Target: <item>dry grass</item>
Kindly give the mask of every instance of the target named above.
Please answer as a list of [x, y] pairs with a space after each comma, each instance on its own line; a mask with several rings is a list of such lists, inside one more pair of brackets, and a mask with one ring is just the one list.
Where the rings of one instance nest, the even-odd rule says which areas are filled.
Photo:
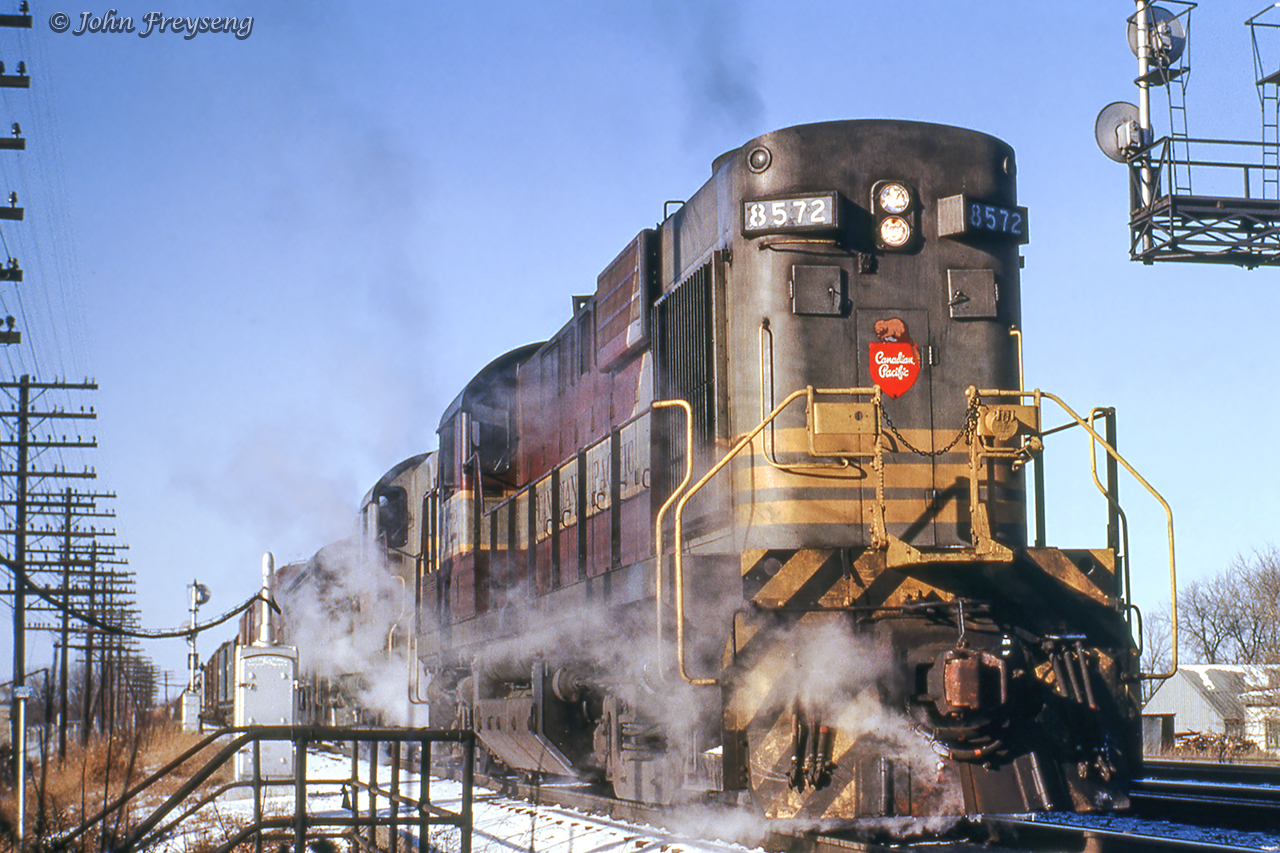
[[[51, 841], [78, 827], [86, 817], [92, 817], [198, 743], [202, 737], [183, 731], [177, 724], [162, 724], [109, 737], [92, 737], [87, 747], [69, 743], [65, 761], [58, 761], [56, 743], [49, 746], [50, 758], [28, 768], [26, 833], [28, 851], [47, 850]], [[169, 797], [212, 757], [218, 747], [214, 746], [201, 751], [130, 800], [71, 847], [76, 850], [100, 850], [103, 830], [108, 838], [126, 836], [133, 824]], [[0, 851], [11, 849], [16, 819], [15, 798], [11, 783], [0, 797]], [[213, 787], [230, 780], [232, 768], [225, 766], [202, 787]]]

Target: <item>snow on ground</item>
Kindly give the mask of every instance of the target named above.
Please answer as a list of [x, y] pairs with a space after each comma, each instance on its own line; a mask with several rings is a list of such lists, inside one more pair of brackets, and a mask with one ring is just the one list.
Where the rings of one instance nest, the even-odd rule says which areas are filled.
[[[702, 840], [648, 825], [633, 825], [556, 806], [535, 804], [502, 796], [479, 786], [473, 790], [473, 853], [682, 853], [745, 853], [750, 848], [730, 843]], [[242, 794], [223, 797], [188, 818], [175, 833], [151, 849], [157, 853], [193, 853], [221, 842], [254, 818], [253, 796]], [[337, 780], [324, 785], [310, 785], [305, 809], [309, 815], [346, 815], [341, 780], [351, 778], [351, 757], [312, 748], [307, 757], [308, 780]], [[427, 785], [431, 803], [453, 813], [461, 808], [463, 786], [455, 781], [431, 777]], [[275, 815], [293, 815], [294, 796], [292, 787], [274, 787], [264, 801], [264, 813]], [[429, 832], [430, 846], [442, 853], [458, 853], [460, 838], [457, 829], [437, 826]], [[401, 770], [401, 787], [405, 796], [416, 798], [419, 792], [418, 775]], [[381, 757], [377, 781], [388, 787], [391, 771], [386, 756]], [[368, 761], [360, 758], [360, 779], [368, 780]], [[368, 796], [363, 790], [359, 797], [360, 811], [367, 814]], [[413, 816], [406, 809], [401, 819], [411, 823]], [[381, 812], [386, 813], [387, 803], [380, 798]]]
[[[646, 825], [634, 825], [557, 806], [536, 804], [510, 798], [479, 787], [473, 791], [473, 853], [747, 853], [749, 848]], [[195, 853], [218, 845], [254, 818], [254, 802], [247, 788], [223, 797], [190, 817], [169, 837], [150, 849], [156, 853]], [[1184, 825], [1156, 823], [1118, 816], [1093, 816], [1053, 813], [1033, 816], [1033, 820], [1089, 826], [1103, 831], [1149, 834], [1155, 829], [1159, 834], [1196, 843], [1232, 844], [1248, 849], [1280, 851], [1280, 835], [1205, 829]], [[351, 757], [313, 748], [307, 755], [307, 779], [328, 782], [310, 785], [305, 809], [309, 815], [346, 815], [342, 782], [351, 777]], [[462, 785], [455, 781], [430, 777], [428, 791], [431, 804], [456, 813], [462, 805]], [[264, 812], [271, 815], [293, 815], [294, 796], [291, 784], [270, 789], [264, 804]], [[437, 853], [459, 853], [460, 837], [457, 829], [437, 826], [429, 831], [430, 847]], [[418, 775], [401, 770], [402, 794], [415, 800], [419, 792]], [[378, 782], [386, 788], [392, 774], [385, 754], [379, 761]], [[711, 835], [725, 816], [719, 815], [695, 832]], [[367, 780], [370, 772], [367, 758], [359, 759], [359, 778]], [[358, 801], [362, 815], [368, 812], [368, 795], [361, 791]], [[410, 824], [415, 816], [406, 809], [401, 820]], [[380, 812], [387, 814], [387, 802], [380, 798]], [[399, 848], [409, 853], [415, 841]]]

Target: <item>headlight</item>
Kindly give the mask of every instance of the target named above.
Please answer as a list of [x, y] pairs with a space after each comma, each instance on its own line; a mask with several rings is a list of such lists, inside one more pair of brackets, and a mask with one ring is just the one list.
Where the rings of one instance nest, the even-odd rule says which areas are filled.
[[920, 203], [917, 191], [903, 181], [887, 179], [875, 182], [871, 188], [870, 203], [876, 248], [888, 252], [910, 252], [917, 248], [920, 224]]
[[880, 209], [889, 214], [899, 214], [907, 210], [911, 203], [911, 195], [908, 189], [900, 183], [892, 182], [887, 182], [880, 187], [877, 198]]
[[881, 243], [890, 248], [899, 248], [907, 244], [911, 237], [911, 228], [907, 220], [900, 216], [889, 216], [882, 219], [879, 224], [878, 235]]

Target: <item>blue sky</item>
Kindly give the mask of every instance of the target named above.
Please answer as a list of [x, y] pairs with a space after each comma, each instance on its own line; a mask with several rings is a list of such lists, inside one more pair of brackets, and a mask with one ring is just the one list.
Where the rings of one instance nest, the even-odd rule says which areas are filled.
[[[1211, 575], [1236, 555], [1277, 540], [1274, 347], [1280, 280], [1276, 271], [1132, 264], [1127, 259], [1127, 175], [1094, 145], [1093, 119], [1108, 102], [1136, 99], [1136, 63], [1124, 39], [1128, 2], [1057, 4], [988, 0], [894, 4], [859, 2], [515, 2], [346, 4], [185, 0], [168, 5], [33, 5], [33, 30], [0, 32], [0, 52], [9, 69], [26, 60], [33, 89], [0, 91], [5, 121], [21, 121], [29, 150], [0, 153], [0, 189], [18, 191], [28, 218], [0, 229], [27, 272], [23, 285], [0, 284], [4, 311], [18, 315], [25, 342], [0, 354], [0, 372], [96, 377], [99, 449], [83, 457], [113, 491], [146, 625], [171, 626], [185, 619], [186, 585], [196, 576], [213, 590], [209, 613], [235, 604], [253, 591], [264, 549], [287, 562], [348, 534], [359, 499], [386, 468], [434, 445], [439, 413], [472, 374], [503, 351], [549, 336], [569, 318], [571, 294], [593, 292], [597, 274], [639, 230], [661, 220], [664, 200], [687, 198], [708, 178], [713, 157], [779, 126], [841, 118], [899, 117], [972, 127], [1003, 138], [1019, 152], [1019, 202], [1030, 209], [1031, 234], [1022, 281], [1027, 380], [1084, 409], [1117, 405], [1122, 450], [1174, 506], [1182, 577]], [[1256, 139], [1261, 132], [1246, 19], [1263, 4], [1223, 1], [1195, 9], [1188, 104], [1192, 135]], [[48, 25], [53, 12], [103, 14], [111, 7], [140, 27], [143, 14], [253, 16], [252, 34], [57, 34]], [[1100, 546], [1103, 506], [1088, 486], [1080, 452], [1051, 471], [1050, 542]], [[1166, 590], [1161, 519], [1132, 506], [1134, 568], [1140, 604], [1157, 606]], [[182, 670], [186, 647], [177, 640], [147, 647], [163, 667]], [[49, 655], [47, 641], [30, 642], [33, 662]]]

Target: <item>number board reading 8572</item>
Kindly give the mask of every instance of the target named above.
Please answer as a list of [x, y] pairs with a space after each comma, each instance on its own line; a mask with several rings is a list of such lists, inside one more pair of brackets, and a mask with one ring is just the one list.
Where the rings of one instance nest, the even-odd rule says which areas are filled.
[[938, 203], [939, 236], [956, 238], [985, 236], [997, 238], [1019, 244], [1028, 243], [1027, 209], [991, 203], [961, 194], [940, 199]]
[[773, 199], [745, 200], [743, 204], [743, 236], [752, 236], [769, 233], [780, 233], [835, 230], [839, 228], [839, 196], [835, 191], [802, 196], [793, 196]]

